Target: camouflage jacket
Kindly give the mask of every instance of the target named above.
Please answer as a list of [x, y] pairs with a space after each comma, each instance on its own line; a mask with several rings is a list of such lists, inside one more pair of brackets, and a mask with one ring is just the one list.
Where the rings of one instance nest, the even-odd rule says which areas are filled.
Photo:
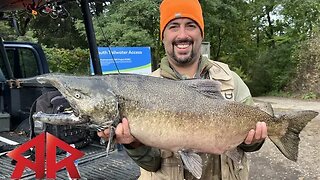
[[[178, 154], [171, 152], [150, 147], [144, 146], [134, 149], [127, 145], [126, 149], [129, 155], [141, 168], [141, 173], [140, 180], [184, 180], [182, 179], [191, 180], [196, 179], [188, 171], [184, 171], [182, 161]], [[222, 84], [222, 95], [228, 100], [244, 103], [249, 105], [253, 105], [253, 101], [250, 92], [248, 88], [238, 75], [229, 69], [228, 65], [223, 63], [209, 60], [202, 56], [199, 66], [198, 71], [195, 76], [199, 76], [199, 78], [208, 78], [220, 81]], [[249, 170], [246, 155], [244, 152], [242, 158], [242, 163], [240, 166], [235, 164], [231, 159], [224, 155], [219, 155], [205, 154], [201, 154], [203, 165], [203, 171], [201, 179], [206, 180], [244, 180], [248, 179], [248, 174]], [[161, 60], [160, 68], [151, 74], [154, 76], [175, 79], [182, 79], [187, 78], [174, 71], [170, 66], [166, 57]], [[262, 146], [262, 143], [258, 144], [250, 145], [241, 144], [238, 148], [244, 151], [249, 152], [257, 150]]]

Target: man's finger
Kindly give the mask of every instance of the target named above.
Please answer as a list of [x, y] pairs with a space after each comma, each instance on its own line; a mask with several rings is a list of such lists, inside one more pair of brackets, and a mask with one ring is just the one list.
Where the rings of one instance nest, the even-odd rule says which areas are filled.
[[122, 122], [123, 128], [123, 132], [124, 136], [131, 136], [130, 130], [128, 122], [129, 121], [125, 118], [123, 118]]
[[251, 144], [253, 140], [255, 134], [255, 130], [251, 129], [253, 130], [250, 130], [245, 140], [245, 144]]
[[110, 129], [108, 128], [103, 131], [103, 132], [105, 135], [109, 135], [110, 131]]
[[256, 125], [255, 136], [253, 137], [257, 140], [260, 140], [261, 139], [262, 131], [262, 123], [261, 122], [257, 122]]
[[119, 137], [123, 137], [123, 127], [122, 123], [119, 123], [116, 128], [115, 131], [116, 136]]
[[264, 140], [267, 136], [267, 126], [265, 122], [262, 122], [262, 135], [261, 135]]
[[105, 132], [100, 131], [96, 133], [98, 134], [97, 135], [102, 138], [106, 138], [105, 134], [103, 133]]
[[107, 139], [108, 139], [109, 135], [109, 129], [104, 129], [106, 130], [97, 132], [97, 135], [102, 138]]

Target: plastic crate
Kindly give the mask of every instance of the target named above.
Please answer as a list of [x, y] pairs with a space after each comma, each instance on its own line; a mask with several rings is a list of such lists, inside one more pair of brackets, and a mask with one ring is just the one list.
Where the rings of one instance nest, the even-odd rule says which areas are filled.
[[10, 114], [6, 113], [0, 113], [0, 132], [9, 131], [10, 131]]

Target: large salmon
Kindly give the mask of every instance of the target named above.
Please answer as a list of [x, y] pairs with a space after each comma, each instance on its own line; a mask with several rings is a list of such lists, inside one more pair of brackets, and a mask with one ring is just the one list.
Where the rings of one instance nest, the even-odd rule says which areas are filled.
[[[268, 127], [268, 136], [285, 156], [291, 160], [296, 161], [298, 155], [299, 133], [318, 113], [314, 111], [301, 111], [274, 117], [255, 107], [225, 100], [221, 95], [219, 82], [211, 80], [204, 80], [200, 79], [177, 81], [154, 77], [140, 75], [124, 74], [102, 76], [80, 77], [65, 75], [50, 74], [36, 78], [41, 83], [49, 83], [56, 87], [69, 102], [75, 111], [76, 116], [61, 119], [39, 113], [34, 115], [34, 119], [54, 124], [93, 124], [101, 128], [105, 128], [117, 125], [123, 117], [127, 117], [132, 135], [145, 145], [180, 153], [185, 164], [187, 164], [187, 169], [199, 179], [201, 175], [201, 162], [193, 152], [200, 152], [216, 154], [221, 154], [234, 149], [243, 142], [249, 130], [253, 129], [258, 121], [266, 122]], [[195, 162], [191, 166], [189, 162]]]

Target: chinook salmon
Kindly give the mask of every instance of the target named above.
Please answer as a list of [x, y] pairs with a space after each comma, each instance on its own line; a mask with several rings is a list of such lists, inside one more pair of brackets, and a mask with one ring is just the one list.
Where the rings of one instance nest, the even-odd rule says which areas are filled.
[[141, 75], [123, 74], [100, 76], [76, 76], [52, 74], [37, 77], [37, 82], [51, 84], [58, 89], [69, 102], [75, 112], [72, 116], [59, 118], [59, 115], [50, 115], [39, 112], [32, 117], [37, 120], [53, 124], [85, 124], [103, 129], [117, 126], [123, 117], [127, 117], [132, 135], [141, 142], [146, 145], [179, 153], [186, 167], [195, 177], [200, 178], [202, 173], [201, 158], [194, 152], [199, 152], [215, 154], [222, 154], [234, 149], [243, 142], [250, 130], [255, 128], [257, 121], [267, 122], [269, 137], [285, 157], [296, 162], [298, 154], [299, 132], [319, 113], [314, 111], [301, 111], [274, 117], [255, 107], [225, 100], [222, 96], [220, 90], [220, 83], [212, 80], [200, 79], [176, 81], [167, 79]]

